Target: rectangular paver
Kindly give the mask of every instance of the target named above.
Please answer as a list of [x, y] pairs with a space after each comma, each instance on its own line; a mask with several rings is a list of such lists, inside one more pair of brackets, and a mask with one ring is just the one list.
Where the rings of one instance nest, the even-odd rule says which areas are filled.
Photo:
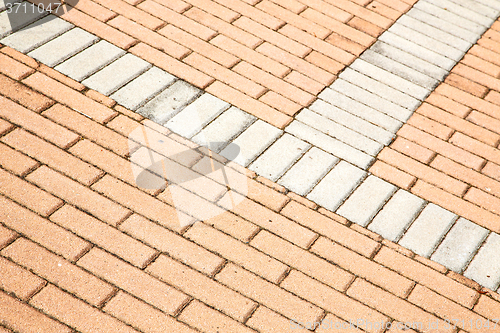
[[[246, 167], [263, 151], [275, 141], [283, 132], [283, 131], [259, 119], [251, 125], [232, 142], [240, 147], [240, 153], [233, 161]], [[226, 157], [230, 155], [231, 151], [223, 149], [220, 154]]]
[[[487, 27], [493, 23], [494, 19], [490, 17], [485, 16], [479, 13], [475, 10], [471, 10], [466, 7], [470, 7], [470, 3], [473, 1], [467, 2], [460, 2], [460, 5], [450, 1], [446, 0], [432, 0], [432, 4], [444, 9], [449, 12], [462, 16], [470, 20], [486, 27]], [[429, 2], [429, 0], [423, 0]]]
[[496, 290], [500, 284], [500, 256], [497, 255], [500, 253], [500, 236], [496, 233], [491, 233], [484, 244], [480, 249], [469, 265], [464, 273], [464, 275], [493, 290]]
[[440, 242], [442, 238], [451, 227], [457, 216], [449, 211], [431, 203], [427, 205], [403, 236], [399, 242], [400, 245], [407, 248], [420, 255], [425, 257], [429, 257]]
[[21, 6], [17, 5], [13, 6], [14, 12], [17, 8], [24, 11], [21, 15], [9, 15], [6, 10], [0, 13], [0, 37], [4, 37], [13, 31], [17, 31], [22, 28], [35, 21], [46, 14], [44, 13], [39, 13], [35, 5], [31, 4], [26, 1]]
[[115, 92], [110, 97], [128, 109], [135, 110], [145, 103], [155, 95], [175, 81], [176, 77], [154, 66]]
[[315, 202], [332, 211], [334, 211], [341, 205], [343, 201], [362, 180], [365, 176], [366, 172], [344, 161], [342, 161], [334, 167], [314, 188], [307, 196], [307, 198]]
[[306, 150], [310, 148], [309, 144], [289, 134], [286, 133], [274, 143], [254, 162], [249, 167], [250, 169], [265, 177], [274, 181], [278, 179], [289, 167], [303, 155]]
[[360, 185], [337, 211], [338, 214], [347, 218], [347, 219], [363, 226], [367, 225], [373, 217], [395, 191], [396, 187], [377, 177], [372, 175], [371, 175], [366, 179]]
[[295, 192], [301, 195], [306, 195], [330, 170], [339, 160], [338, 158], [321, 150], [316, 147], [312, 147], [307, 153], [300, 158], [298, 162], [289, 169], [280, 179], [278, 183]]
[[416, 196], [406, 191], [399, 189], [385, 205], [381, 211], [376, 215], [372, 222], [368, 225], [368, 229], [373, 231], [387, 239], [393, 241], [397, 241], [406, 229], [423, 207], [425, 202]]
[[463, 218], [460, 218], [455, 224], [446, 236], [435, 252], [430, 258], [456, 272], [461, 273], [488, 234], [488, 230], [478, 225]]
[[55, 67], [56, 70], [66, 75], [75, 80], [80, 81], [84, 79], [124, 54], [126, 52], [106, 41], [102, 40]]

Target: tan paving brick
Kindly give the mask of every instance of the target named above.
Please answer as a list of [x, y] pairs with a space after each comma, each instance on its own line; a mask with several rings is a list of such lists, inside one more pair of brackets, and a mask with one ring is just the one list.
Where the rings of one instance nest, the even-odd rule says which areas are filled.
[[487, 163], [481, 172], [486, 175], [499, 181], [500, 181], [500, 166], [496, 164], [489, 162], [487, 162]]
[[188, 48], [176, 42], [166, 38], [158, 33], [148, 29], [133, 21], [122, 16], [118, 16], [108, 22], [108, 24], [134, 37], [143, 42], [156, 48], [177, 59], [182, 58], [192, 52]]
[[177, 321], [171, 316], [167, 315], [147, 304], [121, 291], [120, 290], [117, 295], [107, 302], [103, 310], [113, 316], [128, 324], [145, 332], [157, 333], [164, 332], [194, 333], [195, 331], [184, 324]]
[[287, 9], [292, 12], [297, 14], [301, 12], [307, 8], [307, 6], [295, 0], [270, 0], [274, 3], [282, 7]]
[[27, 156], [17, 151], [2, 143], [0, 143], [0, 166], [21, 177], [38, 166], [38, 162]]
[[440, 187], [449, 192], [458, 196], [462, 196], [468, 188], [467, 184], [452, 178], [445, 174], [417, 161], [403, 155], [389, 148], [385, 148], [377, 157], [381, 160], [423, 180]]
[[64, 2], [100, 21], [106, 22], [117, 15], [117, 14], [110, 10], [90, 0], [71, 0]]
[[94, 34], [103, 39], [108, 41], [113, 44], [123, 49], [127, 49], [136, 43], [135, 39], [102, 22], [78, 10], [73, 8], [72, 10], [68, 11], [61, 15], [62, 18], [77, 26], [78, 26], [87, 31]]
[[[314, 304], [320, 306], [330, 312], [334, 313], [341, 318], [347, 321], [351, 321], [355, 322], [361, 318], [367, 321], [383, 323], [387, 322], [389, 318], [353, 299], [348, 297], [343, 293], [337, 291], [317, 281], [312, 279], [297, 271], [292, 271], [286, 279], [281, 284], [282, 287], [302, 297], [304, 297]], [[367, 327], [363, 328], [369, 332], [382, 332], [383, 328]], [[291, 318], [291, 319], [300, 321], [300, 317]]]
[[291, 117], [280, 112], [273, 108], [246, 95], [230, 86], [218, 81], [216, 81], [206, 89], [206, 91], [223, 100], [234, 105], [247, 112], [267, 122], [276, 127], [282, 129], [291, 122], [292, 118]]
[[[461, 328], [470, 332], [485, 332], [482, 323], [486, 322], [484, 318], [461, 306], [447, 299], [423, 286], [417, 285], [408, 298], [409, 301], [423, 308], [428, 311], [435, 313], [442, 318], [447, 319], [453, 324]], [[500, 327], [491, 328], [491, 332], [500, 332]], [[476, 325], [476, 322], [481, 322], [481, 325]]]
[[[324, 89], [323, 85], [294, 70], [284, 77], [284, 80], [314, 95], [316, 95]], [[306, 60], [310, 61], [314, 64], [319, 65], [314, 61], [318, 60], [319, 61], [324, 57], [317, 57], [318, 53], [314, 51], [306, 57]]]
[[222, 214], [213, 217], [203, 222], [218, 229], [245, 243], [251, 238], [260, 230], [258, 226], [228, 211], [227, 211]]
[[497, 318], [500, 313], [500, 303], [485, 295], [481, 295], [477, 303], [474, 307], [474, 312], [478, 313], [483, 316], [487, 318]]
[[310, 62], [314, 65], [320, 68], [325, 70], [330, 73], [337, 74], [343, 69], [344, 69], [344, 66], [340, 63], [318, 52], [314, 51], [313, 51], [308, 55], [307, 55], [305, 59]]
[[259, 102], [260, 101], [280, 111], [287, 115], [293, 116], [301, 110], [302, 106], [278, 94], [273, 91], [269, 91], [259, 98]]
[[166, 256], [160, 256], [157, 260], [148, 267], [146, 271], [171, 285], [175, 286], [184, 292], [239, 321], [244, 321], [254, 309], [256, 305], [253, 301], [216, 282], [202, 274], [191, 269]]
[[484, 208], [493, 213], [498, 214], [500, 213], [499, 208], [500, 203], [500, 199], [474, 187], [471, 187], [467, 193], [465, 194], [464, 199], [469, 201], [479, 206]]
[[1, 68], [0, 72], [11, 78], [15, 80], [20, 80], [26, 77], [34, 72], [34, 69], [27, 66], [20, 62], [19, 62], [8, 56], [0, 53], [0, 68]]
[[188, 296], [151, 276], [142, 270], [128, 264], [120, 259], [113, 256], [97, 248], [94, 248], [78, 260], [77, 264], [94, 274], [150, 304], [169, 314], [175, 314], [188, 300]]
[[15, 126], [9, 122], [4, 120], [0, 118], [0, 136], [1, 136], [13, 129]]
[[266, 333], [277, 332], [291, 333], [292, 332], [306, 332], [305, 328], [297, 326], [299, 325], [292, 322], [288, 319], [267, 308], [263, 306], [259, 306], [252, 315], [246, 323], [246, 325], [260, 332]]
[[0, 216], [3, 224], [21, 234], [43, 246], [56, 253], [70, 260], [75, 260], [80, 256], [82, 252], [88, 250], [89, 244], [73, 234], [28, 210], [22, 207], [10, 200], [2, 196], [0, 202], [3, 208], [0, 212]]
[[[378, 1], [373, 1], [365, 8], [367, 8], [373, 11], [393, 20], [397, 20], [401, 14], [401, 13], [407, 11], [405, 10], [397, 10], [393, 8], [389, 5], [385, 5]], [[398, 3], [397, 1], [394, 1], [396, 4], [393, 5], [393, 7], [397, 7]]]
[[186, 2], [203, 10], [207, 12], [228, 22], [232, 22], [240, 16], [240, 14], [226, 7], [217, 4], [212, 1], [208, 0], [183, 0]]
[[122, 1], [118, 0], [93, 0], [97, 3], [105, 7], [110, 9], [119, 14], [131, 19], [144, 26], [151, 30], [155, 30], [164, 25], [163, 21], [137, 8]]
[[275, 30], [282, 26], [284, 22], [261, 10], [253, 6], [259, 1], [251, 0], [253, 1], [243, 0], [216, 0], [216, 2], [234, 10], [235, 11], [241, 13], [245, 13], [245, 17], [247, 17], [273, 30]]
[[94, 90], [90, 89], [85, 92], [86, 96], [110, 108], [114, 107], [117, 103], [112, 99]]
[[293, 245], [275, 236], [268, 232], [263, 230], [256, 235], [252, 240], [250, 244], [260, 250], [302, 272], [340, 291], [344, 291], [353, 279], [353, 276], [344, 270], [337, 267], [307, 251]]
[[411, 7], [409, 4], [402, 1], [396, 0], [380, 0], [376, 1], [373, 1], [366, 7], [372, 10], [374, 10], [374, 6], [378, 3], [386, 5], [386, 6], [394, 9], [402, 13], [406, 12]]
[[459, 117], [464, 118], [469, 114], [471, 110], [469, 107], [459, 103], [449, 98], [434, 92], [426, 99], [426, 103], [429, 103], [446, 111]]
[[452, 71], [456, 73], [471, 80], [472, 81], [477, 83], [472, 89], [467, 86], [462, 90], [473, 93], [478, 90], [477, 86], [486, 87], [479, 91], [483, 93], [476, 96], [483, 97], [487, 93], [487, 88], [491, 89], [500, 90], [500, 81], [498, 78], [494, 77], [489, 73], [484, 73], [475, 69], [469, 67], [459, 63]]
[[86, 187], [52, 170], [45, 166], [42, 166], [30, 174], [27, 179], [60, 198], [84, 210], [89, 212], [98, 218], [112, 225], [116, 225], [129, 215], [128, 210]]
[[[31, 299], [30, 304], [35, 307], [64, 322], [77, 329], [81, 332], [106, 332], [137, 332], [137, 331], [108, 315], [65, 292], [52, 285], [49, 285]], [[74, 311], [66, 311], [71, 308]], [[89, 320], [89, 318], [94, 318], [94, 320]]]
[[181, 0], [158, 0], [157, 2], [179, 13], [183, 12], [191, 7], [191, 5]]
[[[25, 86], [7, 77], [0, 73], [0, 94], [1, 94], [26, 107], [36, 112], [39, 112], [51, 106], [54, 102], [50, 99], [36, 92], [32, 91]], [[3, 101], [6, 99], [2, 96], [1, 100]], [[16, 108], [20, 108], [19, 104]]]
[[315, 321], [323, 315], [323, 310], [271, 283], [266, 281], [255, 275], [239, 267], [229, 263], [221, 272], [216, 275], [216, 280], [236, 290], [244, 295], [277, 312], [291, 319], [302, 321]]
[[2, 254], [18, 264], [25, 267], [50, 282], [95, 306], [101, 305], [115, 290], [112, 286], [104, 282], [71, 263], [39, 246], [32, 242], [23, 238], [20, 238], [3, 250]]
[[321, 237], [314, 244], [310, 250], [331, 262], [351, 272], [357, 276], [363, 278], [400, 297], [405, 297], [414, 285], [414, 283], [406, 278], [358, 254], [328, 240], [328, 239]]
[[391, 148], [400, 152], [422, 163], [427, 164], [433, 159], [436, 153], [411, 141], [405, 139], [401, 137], [397, 137], [391, 145]]
[[83, 91], [86, 87], [84, 85], [64, 75], [50, 67], [47, 66], [43, 64], [40, 64], [39, 68], [38, 66], [38, 71], [54, 79], [75, 90], [79, 91]]
[[7, 228], [2, 225], [0, 225], [0, 249], [4, 248], [4, 247], [10, 243], [18, 237], [18, 234], [14, 231]]
[[138, 215], [134, 214], [121, 224], [119, 228], [124, 232], [132, 236], [182, 262], [207, 275], [211, 275], [221, 267], [225, 260], [179, 235], [176, 234]]
[[2, 169], [0, 169], [0, 185], [2, 189], [2, 194], [8, 196], [13, 200], [29, 208], [43, 216], [48, 216], [55, 210], [62, 205], [63, 202], [59, 199], [20, 178], [17, 177]]
[[[366, 47], [347, 38], [341, 35], [334, 32], [325, 40], [325, 41], [332, 45], [336, 46], [354, 55], [358, 56], [363, 52], [365, 51]], [[347, 26], [350, 28], [352, 27]]]
[[[114, 117], [116, 113], [103, 105], [98, 103], [91, 99], [80, 94], [76, 91], [40, 73], [36, 73], [23, 80], [23, 83], [45, 94], [59, 102], [66, 105], [71, 108], [87, 115], [98, 122], [102, 123], [107, 121]], [[70, 13], [74, 11], [75, 10], [71, 10]]]
[[350, 26], [364, 32], [373, 37], [377, 37], [382, 34], [384, 30], [376, 25], [366, 21], [358, 17], [353, 17], [348, 23]]
[[77, 235], [102, 248], [114, 254], [136, 266], [144, 268], [157, 253], [157, 251], [132, 238], [112, 227], [96, 219], [69, 205], [65, 205], [51, 215], [50, 220], [67, 229], [73, 232]]
[[438, 122], [432, 120], [417, 113], [416, 113], [408, 120], [407, 124], [412, 126], [420, 130], [428, 133], [434, 136], [446, 141], [454, 132], [451, 128]]
[[469, 308], [473, 306], [476, 300], [477, 295], [476, 291], [463, 285], [431, 268], [394, 251], [385, 247], [383, 247], [375, 257], [374, 260], [388, 268], [393, 270], [404, 276], [441, 294]]
[[3, 292], [0, 292], [0, 307], [2, 310], [2, 324], [17, 331], [26, 332], [39, 332], [70, 333], [74, 331], [72, 329], [49, 317], [36, 310], [30, 306], [10, 296]]
[[466, 150], [472, 153], [473, 152], [478, 155], [488, 160], [496, 163], [500, 163], [500, 150], [485, 144], [461, 133], [457, 132], [451, 137], [449, 141], [453, 144]]
[[378, 160], [370, 167], [369, 171], [375, 175], [381, 178], [402, 188], [407, 190], [416, 182], [416, 177], [413, 176], [394, 167], [379, 160]]
[[250, 333], [255, 332], [239, 322], [232, 319], [196, 300], [193, 300], [181, 313], [178, 318], [182, 321], [204, 332], [211, 333], [227, 332], [228, 333]]
[[379, 288], [372, 285], [365, 281], [360, 279], [356, 279], [352, 286], [348, 290], [347, 294], [366, 304], [376, 308], [400, 322], [416, 323], [417, 327], [420, 331], [427, 332], [433, 331], [430, 322], [438, 321], [440, 332], [455, 332], [452, 327], [446, 329], [445, 322], [429, 313], [424, 311], [407, 301], [397, 297]]
[[183, 236], [231, 261], [256, 274], [272, 282], [277, 283], [284, 275], [288, 268], [285, 264], [276, 260], [276, 256], [268, 256], [269, 251], [259, 252], [254, 247], [260, 248], [254, 245], [252, 241], [250, 246], [234, 239], [215, 229], [203, 224], [194, 224]]
[[500, 66], [498, 66], [494, 64], [484, 60], [474, 55], [470, 54], [466, 54], [462, 60], [461, 59], [461, 63], [468, 66], [472, 68], [474, 68], [484, 73], [489, 74], [497, 78], [500, 74]]
[[353, 16], [353, 15], [333, 5], [330, 5], [328, 2], [320, 0], [311, 0], [306, 2], [307, 6], [316, 10], [336, 20], [344, 23], [350, 20]]
[[343, 245], [367, 257], [371, 257], [373, 253], [377, 251], [379, 247], [378, 243], [359, 233], [341, 224], [337, 221], [331, 219], [296, 202], [292, 201], [285, 206], [281, 212], [285, 216]]
[[0, 256], [0, 288], [5, 291], [26, 302], [26, 300], [45, 285], [45, 281], [22, 267]]
[[86, 163], [63, 150], [54, 146], [35, 136], [21, 129], [17, 129], [2, 138], [3, 142], [16, 149], [57, 170], [80, 182], [85, 185], [90, 185], [103, 174], [100, 170], [91, 165]]
[[486, 95], [485, 100], [489, 101], [498, 105], [500, 105], [500, 93], [494, 90], [490, 90], [488, 94]]
[[1, 48], [0, 52], [1, 52], [9, 56], [17, 61], [22, 63], [28, 66], [36, 69], [39, 65], [36, 60], [12, 48], [7, 46], [6, 46], [2, 48]]
[[478, 97], [483, 98], [489, 90], [485, 86], [478, 84], [462, 76], [458, 75], [454, 73], [452, 73], [446, 78], [445, 82], [450, 85], [462, 90], [466, 91]]
[[305, 198], [291, 191], [287, 193], [287, 196], [291, 198], [293, 200], [313, 210], [316, 210], [318, 207], [318, 205], [312, 201]]
[[489, 116], [477, 111], [473, 110], [472, 110], [465, 120], [467, 120], [481, 127], [483, 127], [493, 132], [498, 133], [500, 132], [498, 125], [500, 125], [500, 120]]

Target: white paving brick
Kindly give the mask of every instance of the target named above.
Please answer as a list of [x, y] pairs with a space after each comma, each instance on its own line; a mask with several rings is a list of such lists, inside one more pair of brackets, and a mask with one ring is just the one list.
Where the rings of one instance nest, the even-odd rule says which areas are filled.
[[190, 138], [198, 132], [211, 121], [217, 117], [221, 113], [231, 105], [208, 93], [205, 93], [190, 104], [165, 124], [165, 126], [183, 137]]
[[[304, 108], [295, 118], [303, 123], [308, 125], [351, 146], [372, 156], [376, 156], [384, 146], [381, 144], [363, 135], [326, 118], [314, 112]], [[326, 105], [329, 104], [322, 102]]]
[[340, 161], [313, 189], [307, 196], [308, 199], [313, 201], [329, 210], [334, 211], [340, 206], [345, 198], [356, 188], [366, 175], [366, 172], [344, 161]]
[[[346, 68], [339, 77], [347, 81], [373, 93], [405, 108], [413, 110], [417, 108], [421, 103], [418, 99], [412, 97], [381, 82], [373, 79], [365, 75], [350, 68]], [[363, 54], [364, 60], [380, 67], [377, 63], [382, 56], [374, 52], [370, 52], [370, 50], [366, 50]]]
[[0, 40], [0, 43], [11, 47], [23, 53], [26, 53], [41, 45], [72, 28], [73, 25], [57, 17], [50, 15], [48, 15], [31, 24], [24, 29], [16, 32]]
[[427, 205], [418, 217], [403, 236], [399, 242], [400, 245], [424, 257], [429, 257], [439, 243], [442, 238], [448, 231], [454, 222], [457, 216], [449, 211], [431, 203]]
[[[238, 137], [232, 142], [240, 147], [240, 153], [233, 161], [245, 167], [249, 164], [278, 138], [283, 132], [283, 131], [259, 119], [255, 122], [238, 136]], [[220, 154], [227, 158], [231, 152], [224, 149]]]
[[459, 38], [440, 29], [435, 28], [425, 23], [415, 19], [407, 15], [403, 15], [397, 22], [415, 31], [417, 31], [439, 41], [455, 48], [462, 51], [467, 51], [472, 45], [468, 42], [463, 39]]
[[110, 97], [125, 107], [131, 110], [135, 110], [145, 103], [158, 93], [174, 82], [176, 78], [168, 73], [156, 67], [153, 67], [148, 70], [115, 92]]
[[386, 204], [383, 208], [375, 217], [372, 222], [368, 225], [368, 229], [382, 236], [387, 239], [395, 242], [399, 239], [411, 222], [415, 219], [416, 215], [420, 212], [424, 205], [425, 201], [410, 193], [400, 188]]
[[492, 232], [471, 262], [464, 273], [465, 276], [495, 291], [500, 285], [500, 235]]
[[163, 124], [175, 115], [188, 103], [199, 94], [200, 90], [188, 83], [178, 80], [150, 101], [136, 111], [138, 113], [158, 123]]
[[467, 30], [481, 35], [487, 28], [482, 25], [480, 25], [470, 20], [463, 16], [458, 15], [442, 8], [432, 3], [424, 1], [417, 1], [413, 7], [433, 15], [443, 20], [457, 25]]
[[298, 162], [294, 165], [279, 179], [278, 183], [284, 186], [290, 190], [300, 195], [306, 195], [331, 169], [339, 160], [338, 158], [315, 147], [312, 147], [307, 153], [300, 158]]
[[370, 222], [373, 217], [396, 190], [397, 188], [391, 184], [375, 176], [370, 175], [360, 185], [336, 212], [338, 214], [362, 226], [366, 226]]
[[497, 17], [497, 13], [494, 11], [492, 11], [492, 7], [482, 5], [482, 4], [475, 0], [450, 0], [447, 2], [452, 2], [462, 7], [464, 7], [482, 15], [488, 17], [494, 21]]
[[24, 2], [20, 5], [14, 5], [11, 11], [15, 11], [17, 9], [20, 14], [12, 13], [8, 14], [6, 10], [0, 13], [0, 38], [4, 37], [13, 31], [17, 31], [27, 25], [35, 21], [45, 15], [47, 13], [39, 13], [36, 7], [28, 2]]
[[476, 42], [479, 36], [478, 34], [463, 28], [457, 25], [441, 19], [435, 16], [420, 10], [414, 7], [404, 15], [415, 19], [453, 35], [473, 44]]
[[342, 142], [315, 129], [298, 121], [294, 120], [285, 130], [286, 132], [290, 133], [303, 140], [353, 164], [363, 169], [367, 169], [371, 164], [374, 159], [373, 157]]
[[88, 47], [97, 41], [98, 41], [98, 37], [85, 31], [85, 30], [75, 27], [56, 38], [44, 44], [30, 52], [28, 55], [50, 67], [53, 67], [77, 53]]
[[126, 52], [106, 41], [102, 40], [97, 43], [77, 54], [55, 67], [56, 70], [78, 81], [80, 81], [84, 79], [105, 66], [124, 54]]
[[387, 100], [354, 85], [342, 79], [338, 79], [329, 87], [359, 102], [374, 108], [402, 122], [406, 122], [413, 113], [413, 110], [408, 110]]
[[486, 6], [496, 9], [498, 11], [500, 11], [500, 2], [496, 0], [474, 0], [485, 5]]
[[433, 64], [395, 47], [383, 42], [379, 40], [375, 44], [374, 43], [370, 49], [371, 50], [386, 57], [399, 62], [424, 74], [437, 80], [441, 81], [449, 72]]
[[145, 71], [153, 65], [132, 54], [128, 53], [123, 56], [81, 82], [86, 86], [89, 87], [107, 96], [109, 95]]
[[254, 171], [258, 174], [271, 180], [275, 181], [293, 164], [300, 158], [305, 151], [311, 147], [309, 144], [286, 133], [274, 143], [260, 156], [249, 166], [249, 169]]
[[[460, 5], [451, 1], [445, 0], [431, 0], [431, 3], [442, 8], [446, 8], [446, 10], [456, 14], [464, 17], [483, 26], [488, 27], [494, 22], [494, 19], [479, 13], [475, 10], [479, 10], [479, 5], [475, 6], [468, 1], [464, 0], [460, 0]], [[476, 9], [472, 10], [466, 7], [473, 7]]]
[[351, 114], [363, 119], [384, 129], [394, 134], [402, 125], [402, 122], [379, 111], [373, 108], [359, 102], [347, 96], [329, 88], [326, 88], [318, 97], [341, 109], [346, 111]]
[[219, 152], [233, 139], [251, 124], [255, 119], [255, 117], [233, 106], [218, 117], [200, 132], [192, 138], [193, 141], [201, 145], [209, 146], [212, 151]]
[[435, 65], [448, 71], [452, 69], [456, 62], [448, 58], [429, 49], [417, 44], [388, 31], [385, 31], [379, 38], [379, 40], [398, 48], [413, 55], [429, 62]]
[[488, 230], [478, 225], [463, 218], [460, 218], [448, 233], [431, 258], [433, 260], [460, 274], [469, 262], [473, 255], [480, 246], [488, 234]]

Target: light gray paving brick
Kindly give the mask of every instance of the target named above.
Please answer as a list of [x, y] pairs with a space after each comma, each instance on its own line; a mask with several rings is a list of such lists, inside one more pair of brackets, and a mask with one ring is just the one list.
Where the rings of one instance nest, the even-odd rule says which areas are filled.
[[338, 214], [362, 226], [366, 226], [380, 209], [396, 190], [397, 188], [391, 184], [375, 176], [369, 175], [361, 184], [350, 196], [336, 212]]
[[485, 6], [479, 2], [475, 0], [449, 0], [449, 2], [452, 2], [462, 7], [464, 7], [470, 10], [490, 18], [494, 21], [497, 17], [497, 13], [491, 9], [493, 8], [489, 6]]
[[48, 15], [31, 24], [24, 29], [16, 32], [0, 40], [0, 43], [11, 47], [23, 53], [26, 53], [41, 45], [72, 28], [73, 25], [57, 17], [50, 15]]
[[386, 57], [399, 62], [424, 74], [437, 80], [442, 81], [444, 77], [449, 73], [445, 70], [433, 64], [395, 47], [383, 42], [379, 40], [371, 46], [370, 50], [382, 55]]
[[460, 274], [469, 262], [473, 255], [480, 246], [488, 234], [488, 230], [478, 225], [463, 218], [460, 218], [455, 224], [445, 237], [437, 249], [431, 257], [431, 259]]
[[30, 52], [28, 55], [50, 67], [53, 67], [98, 41], [98, 37], [83, 30], [77, 27], [75, 27], [56, 38], [44, 44]]
[[138, 76], [152, 66], [150, 63], [132, 54], [127, 53], [107, 66], [100, 70], [83, 81], [81, 83], [107, 96], [114, 92], [124, 85]]
[[292, 123], [285, 128], [285, 131], [326, 151], [363, 169], [367, 169], [375, 158], [342, 142], [294, 119]]
[[418, 217], [403, 236], [399, 242], [400, 245], [424, 257], [429, 257], [441, 240], [442, 238], [448, 231], [454, 222], [457, 216], [451, 212], [431, 203], [426, 206]]
[[163, 124], [175, 115], [187, 104], [199, 94], [200, 90], [188, 83], [178, 80], [150, 101], [136, 111], [138, 113], [158, 123]]
[[474, 0], [476, 1], [483, 4], [483, 5], [496, 9], [498, 11], [500, 11], [500, 2], [496, 0]]
[[498, 255], [500, 252], [500, 235], [492, 232], [488, 237], [485, 242], [471, 262], [464, 273], [465, 276], [473, 280], [490, 289], [495, 290], [500, 286], [500, 256]]
[[424, 205], [425, 201], [410, 193], [404, 190], [400, 189], [393, 196], [384, 206], [382, 210], [376, 215], [372, 222], [368, 225], [368, 229], [380, 235], [389, 240], [396, 242], [401, 236], [411, 222], [415, 219], [416, 215], [420, 212]]
[[309, 149], [311, 145], [286, 133], [274, 143], [260, 156], [249, 166], [249, 169], [256, 172], [256, 173], [273, 181], [275, 181], [282, 175], [303, 155], [305, 151]]
[[411, 29], [419, 32], [423, 34], [455, 48], [462, 51], [467, 51], [472, 45], [468, 42], [463, 39], [457, 37], [442, 30], [433, 27], [425, 23], [415, 19], [407, 15], [403, 15], [397, 22]]
[[[405, 108], [413, 110], [417, 108], [421, 103], [419, 100], [408, 95], [385, 84], [350, 68], [346, 68], [339, 77], [347, 81], [373, 93]], [[378, 66], [377, 61], [382, 56], [374, 52], [370, 52], [370, 50], [366, 50], [363, 55], [368, 54], [362, 59], [364, 60]]]
[[461, 16], [465, 17], [470, 20], [484, 26], [488, 27], [494, 22], [494, 18], [487, 16], [480, 12], [488, 11], [479, 4], [475, 4], [470, 1], [462, 0], [458, 3], [447, 0], [432, 0], [432, 4], [433, 4], [442, 8], [446, 8], [446, 10]]
[[357, 101], [373, 108], [405, 123], [413, 113], [413, 111], [406, 109], [387, 100], [379, 96], [341, 79], [337, 79], [330, 87], [334, 90], [348, 96]]
[[[240, 147], [240, 153], [233, 161], [243, 166], [247, 166], [279, 137], [283, 132], [283, 131], [259, 119], [255, 122], [239, 135], [239, 136], [232, 142]], [[227, 158], [231, 152], [225, 149], [219, 154]]]
[[231, 105], [208, 93], [205, 93], [199, 97], [166, 123], [165, 126], [181, 136], [188, 138], [192, 137], [211, 121], [217, 117], [221, 113]]
[[402, 50], [422, 59], [431, 63], [447, 71], [452, 69], [456, 62], [448, 58], [429, 49], [408, 40], [386, 30], [379, 38], [379, 40]]
[[394, 134], [402, 125], [402, 122], [379, 111], [373, 108], [359, 102], [347, 96], [329, 88], [325, 88], [318, 97], [345, 111], [380, 127]]
[[92, 74], [105, 66], [124, 54], [126, 52], [106, 41], [102, 40], [97, 43], [84, 50], [55, 67], [56, 70], [70, 77], [77, 81], [81, 81]]
[[110, 97], [123, 106], [131, 110], [135, 110], [144, 104], [157, 94], [175, 81], [175, 77], [157, 67], [154, 66], [115, 92]]
[[0, 38], [4, 37], [14, 31], [18, 31], [19, 30], [42, 17], [47, 15], [47, 12], [42, 13], [38, 12], [36, 6], [25, 1], [19, 5], [14, 5], [11, 11], [19, 10], [17, 11], [22, 11], [22, 14], [11, 13], [9, 14], [6, 10], [0, 13]]
[[340, 206], [345, 198], [356, 188], [366, 175], [366, 172], [344, 161], [340, 161], [313, 189], [307, 196], [308, 199], [313, 201], [329, 210], [334, 211]]
[[384, 146], [381, 144], [363, 135], [326, 118], [314, 112], [304, 108], [296, 117], [296, 119], [314, 128], [347, 144], [372, 156], [376, 156]]
[[253, 116], [233, 106], [224, 112], [212, 122], [196, 135], [192, 139], [193, 141], [201, 145], [208, 146], [214, 151], [218, 153], [233, 139], [251, 124], [256, 118]]
[[482, 25], [476, 23], [463, 16], [458, 15], [441, 7], [430, 2], [422, 1], [417, 1], [413, 7], [433, 15], [443, 20], [457, 25], [467, 30], [481, 35], [487, 28]]
[[278, 183], [284, 186], [290, 190], [302, 196], [307, 194], [331, 169], [339, 160], [338, 158], [315, 147], [312, 147], [308, 152], [279, 179]]
[[391, 26], [388, 31], [389, 31], [404, 38], [417, 44], [427, 48], [435, 52], [453, 60], [456, 62], [460, 60], [463, 56], [465, 52], [461, 50], [459, 50], [444, 43], [405, 26], [396, 22], [396, 23]]
[[435, 16], [420, 10], [414, 7], [407, 12], [405, 16], [411, 17], [422, 22], [446, 32], [450, 34], [465, 40], [466, 41], [473, 44], [476, 42], [479, 36], [478, 34], [463, 28], [457, 25], [441, 19]]

